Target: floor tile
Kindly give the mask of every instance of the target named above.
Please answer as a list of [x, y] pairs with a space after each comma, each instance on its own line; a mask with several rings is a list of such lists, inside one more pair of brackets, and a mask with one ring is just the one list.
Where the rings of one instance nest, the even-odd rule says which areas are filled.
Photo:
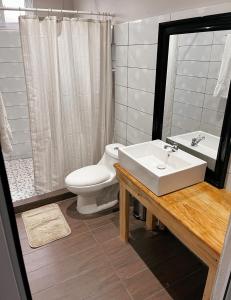
[[158, 280], [152, 273], [150, 270], [147, 269], [138, 273], [132, 277], [124, 281], [125, 286], [130, 294], [131, 294], [134, 300], [143, 300], [150, 296], [154, 293], [159, 291], [163, 289], [163, 287]]

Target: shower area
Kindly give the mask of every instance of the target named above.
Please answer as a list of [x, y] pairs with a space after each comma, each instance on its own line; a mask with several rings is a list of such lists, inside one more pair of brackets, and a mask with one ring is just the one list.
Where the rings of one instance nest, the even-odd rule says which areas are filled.
[[12, 132], [13, 137], [12, 144], [12, 152], [8, 154], [4, 154], [5, 163], [13, 201], [29, 198], [37, 194], [34, 187], [34, 176], [31, 141], [27, 94], [26, 89], [25, 76], [22, 55], [20, 36], [18, 28], [12, 28], [10, 29], [2, 27], [0, 30], [0, 89], [6, 110], [8, 119]]
[[112, 84], [111, 53], [111, 22], [106, 16], [91, 19], [74, 15], [61, 15], [60, 11], [57, 16], [49, 14], [42, 18], [32, 14], [23, 16], [24, 13], [20, 12], [20, 21], [12, 26], [6, 26], [1, 21], [0, 30], [0, 92], [7, 116], [12, 135], [11, 145], [12, 149], [7, 153], [3, 151], [4, 159], [13, 202], [65, 188], [64, 180], [66, 175], [74, 170], [86, 165], [96, 163], [103, 153], [105, 145], [112, 141], [113, 125], [113, 110], [111, 90]]

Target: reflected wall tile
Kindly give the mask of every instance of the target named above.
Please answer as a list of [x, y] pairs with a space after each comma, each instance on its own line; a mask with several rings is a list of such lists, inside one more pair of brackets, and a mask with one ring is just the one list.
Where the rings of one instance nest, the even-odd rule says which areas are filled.
[[186, 129], [173, 126], [171, 128], [171, 134], [169, 135], [173, 136], [183, 134], [188, 132]]
[[173, 113], [175, 114], [182, 115], [186, 117], [188, 117], [192, 119], [200, 121], [201, 120], [202, 108], [200, 107], [195, 106], [190, 104], [186, 104], [177, 102], [174, 102], [173, 109]]
[[205, 95], [204, 106], [205, 108], [217, 111], [223, 112], [225, 111], [227, 99], [222, 97], [215, 97], [211, 95]]
[[177, 75], [176, 78], [176, 88], [185, 90], [190, 91], [201, 92], [202, 94], [205, 90], [206, 84], [206, 78], [202, 78], [192, 77]]
[[178, 60], [187, 60], [204, 61], [210, 61], [211, 47], [210, 45], [208, 46], [183, 46], [179, 47], [178, 56]]
[[206, 85], [206, 89], [205, 93], [208, 94], [212, 95], [214, 92], [217, 82], [217, 80], [215, 79], [207, 79]]
[[211, 57], [211, 61], [220, 61], [222, 60], [222, 56], [224, 51], [224, 45], [214, 45], [212, 46]]
[[224, 113], [222, 112], [218, 112], [213, 110], [207, 109], [203, 109], [201, 122], [207, 124], [214, 125], [212, 126], [220, 127], [221, 129], [222, 125], [224, 116]]
[[194, 33], [180, 34], [179, 37], [179, 41], [178, 45], [180, 46], [189, 45], [207, 45], [212, 44], [213, 38], [213, 32], [197, 32], [199, 33]]
[[206, 123], [201, 123], [200, 126], [200, 130], [204, 131], [211, 134], [218, 136], [220, 136], [221, 132], [221, 128], [219, 127], [215, 127], [217, 126]]
[[221, 62], [210, 62], [209, 67], [208, 78], [217, 79], [218, 79], [218, 77], [221, 65]]
[[196, 120], [191, 119], [187, 117], [182, 116], [174, 114], [173, 113], [172, 120], [172, 126], [175, 127], [181, 128], [187, 131], [195, 131], [199, 129], [200, 123]]
[[216, 44], [225, 44], [227, 34], [230, 34], [231, 32], [231, 30], [223, 30], [225, 31], [221, 30], [223, 31], [215, 31], [214, 34], [214, 38], [213, 43]]
[[184, 103], [192, 104], [199, 107], [203, 107], [204, 97], [204, 95], [205, 94], [196, 92], [183, 90], [179, 89], [175, 89], [174, 97], [174, 101], [176, 101]]
[[183, 75], [201, 77], [207, 77], [208, 73], [209, 66], [209, 62], [193, 61], [178, 61], [177, 68], [177, 74], [179, 75]]

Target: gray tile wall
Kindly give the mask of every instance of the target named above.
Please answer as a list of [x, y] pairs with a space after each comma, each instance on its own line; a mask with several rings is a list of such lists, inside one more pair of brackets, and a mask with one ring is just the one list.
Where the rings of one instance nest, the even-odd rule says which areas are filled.
[[28, 158], [32, 157], [31, 150], [31, 144], [29, 124], [28, 113], [28, 106], [25, 81], [24, 70], [22, 59], [21, 46], [19, 32], [16, 30], [0, 30], [0, 90], [2, 93], [7, 112], [8, 119], [13, 133], [13, 153], [4, 157], [8, 159]]
[[200, 129], [215, 135], [220, 136], [226, 102], [226, 99], [219, 97], [213, 97], [214, 88], [215, 88], [221, 64], [222, 55], [224, 50], [225, 37], [230, 31], [220, 31], [216, 32], [206, 32], [178, 35], [178, 51], [173, 109], [171, 135], [175, 135]]

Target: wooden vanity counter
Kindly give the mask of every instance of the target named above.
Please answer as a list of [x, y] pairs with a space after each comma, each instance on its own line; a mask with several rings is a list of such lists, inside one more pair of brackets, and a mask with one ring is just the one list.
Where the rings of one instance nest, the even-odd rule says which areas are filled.
[[127, 171], [117, 163], [115, 167], [120, 185], [120, 238], [125, 241], [128, 241], [129, 233], [129, 206], [130, 194], [134, 196], [138, 201], [147, 208], [146, 225], [148, 229], [153, 229], [155, 217], [157, 218], [180, 240], [206, 264], [208, 265], [209, 269], [203, 300], [209, 300], [217, 269], [231, 212], [231, 194], [223, 189], [218, 189], [207, 183], [203, 182], [163, 196], [157, 196]]

